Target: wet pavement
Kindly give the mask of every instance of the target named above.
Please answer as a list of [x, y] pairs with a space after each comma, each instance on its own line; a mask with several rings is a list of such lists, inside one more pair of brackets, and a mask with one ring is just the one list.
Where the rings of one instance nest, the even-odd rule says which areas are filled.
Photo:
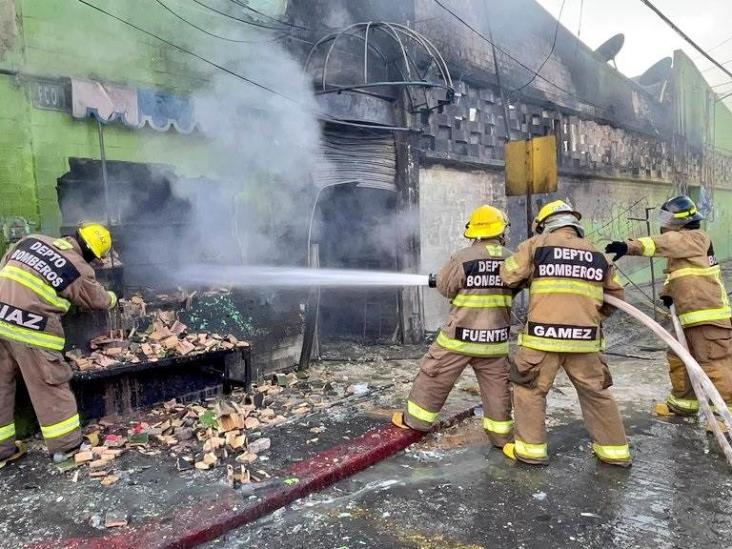
[[[460, 548], [513, 546], [518, 547], [724, 547], [732, 537], [732, 518], [727, 510], [732, 497], [732, 476], [714, 442], [694, 420], [668, 420], [650, 416], [654, 401], [664, 399], [668, 384], [664, 356], [653, 339], [639, 336], [637, 327], [619, 318], [613, 324], [609, 361], [635, 461], [630, 471], [597, 464], [590, 451], [573, 387], [561, 373], [549, 398], [550, 466], [537, 468], [512, 463], [488, 445], [477, 418], [470, 419], [328, 489], [297, 502], [207, 545], [213, 548], [274, 547], [342, 548], [369, 547]], [[195, 506], [215, 497], [253, 498], [251, 490], [235, 491], [226, 485], [224, 470], [178, 472], [171, 456], [145, 456], [133, 453], [121, 457], [117, 466], [121, 481], [107, 489], [83, 475], [74, 483], [73, 472], [59, 473], [37, 446], [28, 459], [0, 471], [0, 497], [4, 503], [0, 521], [0, 547], [19, 547], [24, 543], [75, 536], [92, 537], [111, 532], [98, 524], [108, 511], [128, 512], [132, 527], [163, 517], [179, 506]], [[342, 390], [350, 384], [369, 383], [369, 394], [356, 398], [345, 395], [333, 407], [270, 429], [272, 448], [258, 466], [276, 477], [291, 464], [349, 440], [387, 421], [392, 410], [402, 405], [418, 367], [418, 359], [424, 347], [340, 345], [323, 350], [326, 359], [310, 368], [311, 379], [327, 380]], [[479, 403], [473, 374], [468, 369], [450, 395], [446, 412]]]
[[[726, 547], [732, 537], [732, 475], [714, 441], [695, 419], [660, 419], [649, 414], [655, 399], [663, 399], [668, 385], [662, 353], [655, 352], [648, 361], [610, 357], [615, 387], [631, 442], [634, 464], [629, 470], [597, 463], [590, 450], [590, 442], [579, 416], [574, 390], [563, 375], [549, 397], [550, 465], [542, 468], [513, 463], [487, 444], [477, 417], [458, 425], [320, 493], [311, 496], [207, 545], [212, 548], [269, 547], [323, 549], [368, 547], [459, 548], [498, 547]], [[625, 351], [643, 355], [643, 343]]]

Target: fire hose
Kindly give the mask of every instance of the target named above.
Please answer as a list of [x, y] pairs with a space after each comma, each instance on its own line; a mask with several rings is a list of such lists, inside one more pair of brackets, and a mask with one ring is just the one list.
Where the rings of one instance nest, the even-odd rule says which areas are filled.
[[656, 336], [669, 346], [672, 350], [684, 363], [702, 411], [713, 433], [729, 464], [732, 465], [732, 446], [728, 437], [722, 430], [708, 401], [712, 401], [717, 413], [725, 425], [728, 433], [732, 433], [732, 415], [718, 391], [701, 367], [688, 351], [684, 334], [673, 307], [671, 309], [674, 326], [678, 339], [674, 339], [663, 327], [642, 312], [623, 301], [611, 296], [605, 295], [604, 300], [609, 304], [623, 311], [638, 320], [651, 330]]

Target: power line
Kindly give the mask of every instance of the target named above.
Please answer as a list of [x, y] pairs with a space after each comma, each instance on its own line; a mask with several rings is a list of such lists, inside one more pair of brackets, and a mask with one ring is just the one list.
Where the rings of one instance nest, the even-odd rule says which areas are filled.
[[583, 20], [583, 16], [584, 0], [580, 0], [579, 16], [578, 25], [577, 37], [579, 38], [581, 37], [581, 33]]
[[[713, 51], [724, 45], [729, 42], [732, 41], [732, 36], [730, 36], [707, 50], [709, 52]], [[693, 58], [693, 60], [698, 60], [704, 58], [700, 56], [698, 57]]]
[[566, 0], [563, 0], [557, 17], [551, 49], [546, 57], [539, 66], [534, 75], [523, 85], [512, 91], [520, 92], [532, 83], [533, 83], [554, 52], [557, 42], [558, 34], [561, 18], [566, 2]]
[[283, 31], [283, 29], [266, 25], [249, 19], [245, 19], [237, 17], [226, 12], [213, 7], [199, 0], [192, 0], [197, 4], [207, 9], [220, 15], [239, 22], [247, 24], [252, 26], [270, 30], [274, 30]]
[[[276, 30], [284, 33], [286, 30], [264, 25], [258, 22], [247, 19], [240, 18], [206, 4], [199, 0], [193, 0], [195, 3], [220, 15], [235, 21], [250, 25], [256, 27], [272, 30]], [[298, 37], [292, 34], [282, 34], [272, 41], [280, 40], [284, 38], [289, 38], [294, 40], [312, 45], [314, 44], [314, 42]]]
[[298, 25], [285, 21], [276, 18], [268, 15], [249, 6], [238, 0], [230, 0], [231, 2], [240, 7], [248, 10], [261, 16], [265, 18], [281, 24], [285, 26], [307, 30], [312, 30], [307, 27], [302, 26]]
[[194, 52], [188, 49], [178, 45], [154, 33], [140, 27], [104, 9], [92, 4], [85, 0], [77, 0], [78, 2], [114, 19], [185, 54], [189, 55], [227, 74], [274, 95], [285, 99], [300, 107], [312, 112], [324, 121], [347, 126], [384, 130], [403, 131], [414, 131], [410, 128], [390, 126], [381, 126], [373, 124], [363, 124], [345, 121], [332, 117], [329, 115], [312, 110], [295, 99], [290, 97], [267, 86], [229, 69]]
[[596, 108], [602, 108], [590, 101], [585, 99], [555, 83], [538, 73], [487, 37], [454, 12], [447, 7], [439, 0], [432, 0], [439, 6], [463, 24], [467, 28], [479, 37], [500, 51], [510, 59], [529, 72], [535, 74], [536, 78], [544, 81], [567, 95]]
[[[708, 71], [718, 68], [715, 66], [710, 66], [712, 67], [707, 67], [707, 68], [700, 71], [700, 72], [704, 73], [705, 72], [710, 72]], [[731, 63], [732, 63], [732, 59], [728, 59], [728, 60], [722, 62], [721, 64], [724, 65]]]
[[[152, 0], [155, 2], [178, 19], [195, 29], [209, 36], [229, 42], [236, 43], [253, 43], [252, 41], [246, 40], [234, 39], [211, 32], [204, 28], [199, 26], [180, 15], [161, 0]], [[260, 41], [254, 41], [255, 43]]]
[[639, 0], [652, 10], [667, 24], [678, 34], [698, 51], [707, 59], [715, 65], [731, 78], [732, 78], [732, 73], [712, 57], [677, 26], [662, 12], [651, 3], [650, 0]]

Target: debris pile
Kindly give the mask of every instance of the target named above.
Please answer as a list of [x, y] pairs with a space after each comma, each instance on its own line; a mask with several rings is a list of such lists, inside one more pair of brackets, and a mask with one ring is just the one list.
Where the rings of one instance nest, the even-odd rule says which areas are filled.
[[[231, 486], [260, 481], [270, 477], [269, 473], [255, 465], [269, 460], [264, 454], [271, 448], [272, 440], [263, 433], [267, 428], [285, 423], [289, 417], [301, 419], [305, 414], [334, 405], [327, 396], [337, 396], [329, 383], [304, 380], [305, 374], [276, 374], [271, 380], [254, 387], [248, 393], [237, 391], [224, 400], [213, 400], [200, 404], [183, 404], [173, 399], [147, 413], [144, 418], [127, 423], [105, 417], [88, 427], [84, 444], [71, 460], [59, 466], [63, 470], [86, 467], [90, 478], [98, 479], [103, 486], [111, 486], [120, 480], [120, 474], [115, 471], [115, 461], [124, 453], [133, 451], [150, 457], [167, 453], [173, 458], [179, 471], [203, 471], [226, 466], [226, 480]], [[311, 431], [318, 434], [326, 428], [322, 426]], [[302, 391], [286, 390], [296, 385]]]
[[[86, 354], [79, 349], [73, 349], [67, 352], [66, 356], [75, 367], [82, 371], [107, 368], [123, 363], [155, 362], [164, 358], [181, 357], [223, 350], [245, 347], [250, 345], [230, 334], [225, 336], [203, 332], [198, 333], [190, 332], [187, 326], [178, 320], [176, 311], [160, 310], [148, 315], [145, 303], [141, 297], [135, 296], [122, 304], [122, 315], [124, 319], [137, 319], [135, 325], [125, 337], [126, 330], [115, 330], [90, 340], [91, 354]], [[146, 319], [148, 324], [144, 330], [139, 329]]]

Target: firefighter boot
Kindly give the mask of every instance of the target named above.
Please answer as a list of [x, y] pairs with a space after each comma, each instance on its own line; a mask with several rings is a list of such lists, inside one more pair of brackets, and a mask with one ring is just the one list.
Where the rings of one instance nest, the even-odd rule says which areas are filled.
[[9, 463], [16, 461], [22, 457], [27, 453], [27, 447], [25, 443], [21, 441], [15, 441], [16, 451], [10, 455], [4, 457], [0, 457], [0, 470]]

